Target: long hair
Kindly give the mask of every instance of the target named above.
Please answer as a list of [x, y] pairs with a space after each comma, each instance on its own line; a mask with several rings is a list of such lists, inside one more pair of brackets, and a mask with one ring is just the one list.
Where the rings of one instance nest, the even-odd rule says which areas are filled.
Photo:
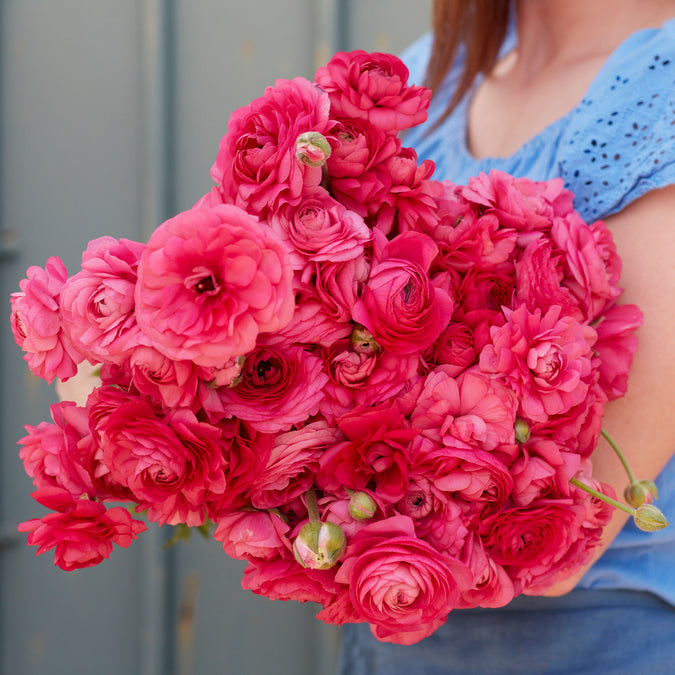
[[496, 64], [500, 49], [507, 31], [510, 11], [510, 0], [434, 0], [432, 14], [433, 43], [425, 80], [426, 86], [434, 90], [439, 87], [462, 49], [465, 55], [464, 66], [443, 118], [450, 114], [469, 90], [478, 74], [489, 72]]

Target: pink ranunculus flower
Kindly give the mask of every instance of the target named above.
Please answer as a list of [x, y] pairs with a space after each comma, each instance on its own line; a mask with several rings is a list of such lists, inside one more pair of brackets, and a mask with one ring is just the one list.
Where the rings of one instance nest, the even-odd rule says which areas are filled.
[[328, 194], [323, 188], [318, 187], [307, 191], [302, 200], [297, 204], [284, 204], [268, 216], [268, 223], [285, 246], [294, 269], [303, 270], [309, 263], [323, 261], [339, 262], [353, 259], [363, 255], [364, 247], [371, 239], [371, 233], [361, 216], [346, 208]]
[[362, 256], [342, 263], [323, 262], [317, 263], [314, 280], [316, 294], [329, 316], [340, 322], [351, 322], [352, 309], [358, 300], [368, 279], [370, 268], [369, 262]]
[[390, 54], [373, 53], [358, 50], [347, 53], [341, 52], [334, 55], [327, 65], [318, 69], [315, 75], [315, 82], [330, 95], [331, 107], [335, 114], [342, 118], [365, 118], [374, 125], [395, 135], [400, 131], [419, 124], [425, 120], [432, 92], [424, 87], [408, 84], [409, 71], [401, 60]]
[[48, 487], [62, 487], [76, 498], [86, 495], [93, 497], [100, 496], [88, 469], [89, 430], [87, 410], [70, 402], [63, 402], [49, 406], [53, 423], [42, 422], [37, 427], [29, 426], [25, 427], [28, 434], [18, 441], [22, 447], [19, 455], [23, 462], [26, 473], [33, 478], [33, 483], [38, 490]]
[[201, 422], [187, 409], [178, 409], [165, 419], [160, 418], [150, 406], [142, 401], [133, 401], [121, 405], [108, 416], [100, 426], [100, 453], [102, 463], [108, 468], [113, 479], [130, 490], [140, 509], [147, 510], [148, 519], [154, 522], [174, 524], [201, 525], [205, 518], [205, 503], [211, 494], [222, 494], [226, 487], [224, 470], [225, 462], [220, 443], [221, 433], [218, 428]]
[[246, 421], [259, 432], [272, 433], [288, 430], [291, 426], [305, 421], [317, 412], [323, 396], [323, 387], [328, 378], [324, 372], [320, 358], [298, 345], [261, 345], [247, 355], [240, 378], [236, 385], [218, 392], [227, 417], [236, 417]]
[[291, 80], [277, 80], [275, 87], [268, 87], [262, 96], [232, 114], [228, 123], [228, 130], [220, 142], [219, 150], [211, 173], [225, 202], [238, 205], [250, 212], [264, 216], [284, 202], [297, 203], [306, 189], [318, 186], [322, 178], [322, 167], [308, 166], [296, 159], [296, 141], [301, 134], [312, 131], [330, 137], [336, 124], [331, 116], [329, 96], [305, 78], [295, 78]]
[[432, 348], [433, 352], [431, 359], [433, 363], [446, 366], [446, 371], [451, 377], [455, 377], [468, 368], [476, 363], [478, 355], [475, 345], [473, 333], [470, 327], [463, 323], [451, 322], [435, 342]]
[[144, 243], [104, 236], [90, 242], [82, 257], [82, 269], [66, 281], [61, 296], [61, 310], [64, 327], [78, 349], [92, 362], [106, 361], [118, 363], [128, 358], [130, 351], [136, 346], [143, 343], [144, 338], [137, 324], [134, 305], [134, 292], [136, 284], [138, 262], [144, 249]]
[[383, 235], [376, 234], [376, 246], [380, 249], [361, 298], [352, 309], [352, 318], [367, 328], [381, 346], [396, 354], [408, 354], [426, 349], [433, 343], [447, 325], [452, 314], [453, 301], [442, 287], [435, 287], [429, 275], [430, 268], [439, 251], [432, 239], [426, 235], [415, 232], [408, 232], [398, 236], [386, 243]]
[[513, 444], [516, 401], [512, 391], [494, 378], [482, 373], [474, 366], [455, 378], [451, 376], [448, 367], [441, 365], [427, 375], [423, 388], [411, 417], [412, 424], [422, 430], [422, 434], [440, 444], [457, 448], [474, 449], [478, 447], [490, 452], [501, 446]]
[[165, 222], [152, 234], [139, 264], [135, 298], [138, 323], [157, 349], [170, 358], [177, 360], [190, 360], [201, 366], [220, 367], [231, 358], [241, 356], [253, 349], [259, 334], [279, 330], [290, 321], [293, 313], [292, 270], [285, 250], [271, 230], [236, 206], [223, 205], [209, 209], [200, 209], [184, 212]]
[[628, 377], [633, 358], [638, 346], [637, 330], [642, 325], [643, 315], [640, 309], [634, 305], [616, 305], [604, 313], [600, 322], [596, 326], [598, 339], [594, 346], [595, 351], [598, 356], [599, 384], [610, 401], [625, 396], [628, 385]]
[[480, 357], [480, 367], [484, 372], [497, 374], [513, 387], [518, 395], [522, 411], [532, 421], [544, 421], [549, 416], [562, 414], [579, 404], [585, 399], [595, 376], [592, 364], [592, 347], [596, 339], [596, 331], [568, 316], [561, 316], [561, 306], [553, 306], [544, 315], [538, 310], [531, 314], [524, 305], [515, 310], [506, 312], [507, 322], [503, 327], [492, 328], [492, 344], [485, 347]]
[[19, 282], [21, 291], [13, 294], [10, 299], [11, 305], [11, 327], [16, 343], [25, 353], [23, 357], [32, 373], [50, 383], [56, 377], [66, 380], [77, 372], [77, 364], [84, 360], [84, 356], [74, 345], [69, 335], [63, 329], [60, 311], [61, 307], [60, 295], [69, 276], [63, 263], [58, 257], [50, 257], [47, 261], [44, 269], [36, 266], [28, 267], [27, 277]]
[[110, 556], [114, 544], [126, 548], [139, 534], [147, 529], [142, 521], [133, 520], [128, 510], [122, 507], [115, 507], [108, 509], [100, 502], [75, 498], [65, 490], [54, 487], [36, 491], [33, 496], [38, 502], [53, 511], [39, 519], [34, 519], [21, 523], [18, 527], [19, 532], [28, 532], [28, 543], [39, 547], [36, 554], [39, 555], [53, 548], [55, 564], [67, 571], [96, 565]]
[[432, 633], [446, 620], [449, 613], [457, 604], [460, 592], [470, 585], [471, 575], [467, 568], [458, 560], [440, 553], [430, 545], [416, 536], [413, 521], [406, 516], [397, 515], [366, 526], [356, 533], [349, 543], [335, 578], [340, 583], [348, 585], [349, 598], [354, 611], [361, 621], [368, 622], [374, 635], [380, 640], [400, 644], [414, 644]]
[[287, 536], [290, 527], [278, 513], [270, 511], [243, 510], [224, 515], [218, 520], [213, 536], [216, 540], [222, 542], [225, 553], [236, 559], [256, 560], [256, 559], [269, 561], [279, 557], [281, 551], [289, 551], [291, 546]]

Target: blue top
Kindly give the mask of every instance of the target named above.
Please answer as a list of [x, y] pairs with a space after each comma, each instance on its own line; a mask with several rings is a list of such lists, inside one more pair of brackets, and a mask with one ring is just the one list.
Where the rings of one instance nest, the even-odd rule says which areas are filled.
[[[641, 30], [630, 37], [615, 50], [593, 81], [581, 102], [567, 114], [551, 124], [509, 157], [475, 159], [467, 149], [466, 130], [470, 94], [435, 131], [425, 135], [426, 128], [442, 115], [457, 80], [458, 68], [454, 68], [433, 98], [427, 123], [411, 130], [404, 138], [404, 143], [416, 149], [420, 159], [432, 159], [436, 164], [435, 177], [463, 184], [472, 176], [495, 168], [514, 175], [544, 180], [560, 176], [575, 195], [575, 208], [589, 222], [617, 212], [636, 199], [653, 189], [675, 184], [675, 19], [671, 19], [659, 29]], [[658, 505], [673, 525], [656, 533], [641, 533], [630, 520], [609, 548], [580, 581], [580, 588], [614, 588], [651, 591], [675, 606], [675, 461], [674, 457], [656, 480], [659, 492]], [[411, 72], [410, 82], [422, 83], [431, 45], [431, 36], [427, 33], [402, 55]], [[504, 54], [514, 46], [515, 37], [512, 30], [504, 43]]]

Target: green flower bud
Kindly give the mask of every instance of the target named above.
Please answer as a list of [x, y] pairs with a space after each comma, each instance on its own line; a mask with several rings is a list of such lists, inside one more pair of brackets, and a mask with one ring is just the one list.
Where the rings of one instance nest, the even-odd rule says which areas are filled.
[[299, 564], [307, 568], [323, 570], [333, 567], [338, 561], [346, 546], [346, 537], [341, 527], [334, 523], [330, 522], [310, 521], [303, 526], [295, 540], [293, 546], [294, 555]]
[[526, 421], [520, 418], [515, 421], [514, 425], [515, 437], [516, 442], [521, 444], [525, 443], [529, 440], [530, 436], [530, 428]]
[[311, 167], [322, 167], [331, 154], [331, 147], [327, 139], [321, 134], [317, 132], [307, 132], [300, 135], [296, 141], [296, 155], [299, 161]]
[[662, 512], [655, 506], [651, 504], [643, 504], [637, 508], [634, 517], [635, 524], [641, 530], [649, 532], [654, 532], [662, 529], [669, 525], [669, 524]]
[[634, 507], [638, 507], [644, 504], [651, 504], [657, 496], [657, 490], [656, 486], [653, 482], [646, 479], [643, 479], [629, 484], [624, 491], [624, 497], [627, 503]]
[[373, 517], [377, 509], [377, 505], [372, 497], [365, 492], [357, 491], [351, 496], [348, 507], [349, 512], [352, 517], [357, 520], [367, 520]]
[[358, 324], [354, 328], [351, 335], [351, 345], [354, 352], [362, 354], [371, 355], [375, 353], [379, 350], [379, 346], [370, 332], [362, 325]]

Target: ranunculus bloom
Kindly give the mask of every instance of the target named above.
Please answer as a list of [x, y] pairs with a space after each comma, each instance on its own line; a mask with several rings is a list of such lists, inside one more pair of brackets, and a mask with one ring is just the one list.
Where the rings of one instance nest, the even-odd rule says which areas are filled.
[[261, 346], [246, 356], [241, 377], [234, 387], [222, 389], [219, 393], [226, 417], [234, 416], [246, 421], [258, 431], [273, 433], [287, 430], [294, 424], [303, 422], [318, 411], [320, 402], [324, 395], [322, 389], [328, 378], [323, 371], [321, 359], [298, 345], [282, 346]]
[[271, 230], [237, 207], [223, 205], [215, 208], [187, 211], [165, 222], [151, 236], [139, 265], [135, 300], [138, 323], [158, 350], [174, 360], [191, 360], [201, 366], [221, 366], [231, 358], [243, 355], [255, 347], [258, 334], [278, 330], [289, 322], [293, 314], [292, 270], [285, 250]]
[[539, 310], [532, 313], [522, 306], [512, 312], [507, 312], [507, 322], [503, 327], [492, 329], [492, 344], [485, 347], [480, 357], [480, 368], [485, 372], [499, 374], [512, 386], [518, 395], [523, 414], [533, 421], [544, 421], [546, 417], [563, 413], [582, 402], [586, 396], [593, 381], [594, 373], [592, 366], [592, 346], [596, 339], [596, 331], [568, 316], [561, 316], [561, 307], [552, 306], [543, 316]]
[[218, 521], [213, 536], [217, 541], [222, 542], [224, 551], [231, 557], [237, 559], [249, 559], [272, 560], [280, 556], [280, 551], [290, 549], [290, 544], [286, 535], [290, 529], [278, 513], [263, 511], [246, 510], [223, 515]]
[[[408, 354], [425, 349], [433, 343], [447, 325], [452, 314], [453, 304], [451, 299], [443, 288], [435, 287], [429, 276], [429, 271], [438, 251], [432, 239], [426, 235], [415, 232], [407, 232], [384, 244], [371, 270], [370, 277], [361, 297], [352, 310], [352, 318], [366, 327], [381, 346], [396, 354]], [[376, 241], [384, 235], [376, 236]]]
[[34, 519], [21, 523], [18, 527], [19, 532], [28, 532], [28, 543], [39, 547], [36, 554], [40, 555], [54, 547], [54, 563], [66, 571], [93, 566], [110, 556], [114, 544], [127, 548], [138, 534], [146, 530], [146, 526], [142, 521], [133, 520], [128, 510], [122, 507], [107, 509], [102, 503], [85, 499], [76, 499], [65, 490], [58, 488], [45, 488], [32, 494], [39, 503], [53, 511], [40, 519]]
[[69, 336], [62, 328], [60, 312], [60, 295], [68, 276], [64, 263], [58, 257], [49, 257], [44, 269], [33, 265], [27, 269], [27, 277], [19, 282], [21, 292], [13, 293], [10, 299], [11, 305], [11, 327], [16, 343], [25, 353], [23, 357], [31, 371], [37, 376], [51, 383], [55, 377], [66, 379], [77, 373], [77, 365], [85, 358], [73, 344]]
[[314, 79], [320, 87], [329, 93], [332, 109], [336, 115], [345, 118], [365, 118], [374, 125], [393, 134], [421, 123], [426, 119], [431, 91], [423, 87], [408, 84], [409, 71], [401, 60], [391, 54], [369, 53], [359, 50], [348, 53], [342, 52], [335, 54], [326, 66], [318, 69]]
[[440, 553], [427, 543], [416, 537], [413, 521], [405, 516], [398, 515], [366, 526], [356, 533], [349, 543], [335, 578], [339, 583], [348, 584], [350, 602], [360, 619], [369, 623], [373, 633], [379, 640], [401, 644], [414, 644], [435, 631], [447, 618], [450, 611], [456, 606], [460, 592], [470, 584], [471, 576], [467, 569], [460, 561]]
[[330, 117], [330, 102], [327, 94], [302, 77], [291, 80], [278, 80], [274, 87], [267, 87], [263, 96], [234, 112], [229, 119], [227, 132], [222, 138], [211, 175], [220, 187], [220, 192], [225, 202], [241, 206], [250, 212], [262, 215], [277, 208], [281, 202], [297, 203], [306, 188], [319, 186], [322, 176], [322, 168], [305, 165], [296, 158], [296, 140], [302, 133], [316, 132], [328, 137], [336, 124]]
[[70, 277], [64, 286], [61, 296], [61, 308], [64, 326], [76, 346], [92, 362], [106, 361], [117, 363], [127, 358], [131, 349], [144, 341], [138, 326], [134, 310], [134, 291], [136, 283], [138, 261], [144, 249], [144, 244], [124, 239], [118, 240], [106, 236], [91, 241], [83, 255], [81, 271]]

